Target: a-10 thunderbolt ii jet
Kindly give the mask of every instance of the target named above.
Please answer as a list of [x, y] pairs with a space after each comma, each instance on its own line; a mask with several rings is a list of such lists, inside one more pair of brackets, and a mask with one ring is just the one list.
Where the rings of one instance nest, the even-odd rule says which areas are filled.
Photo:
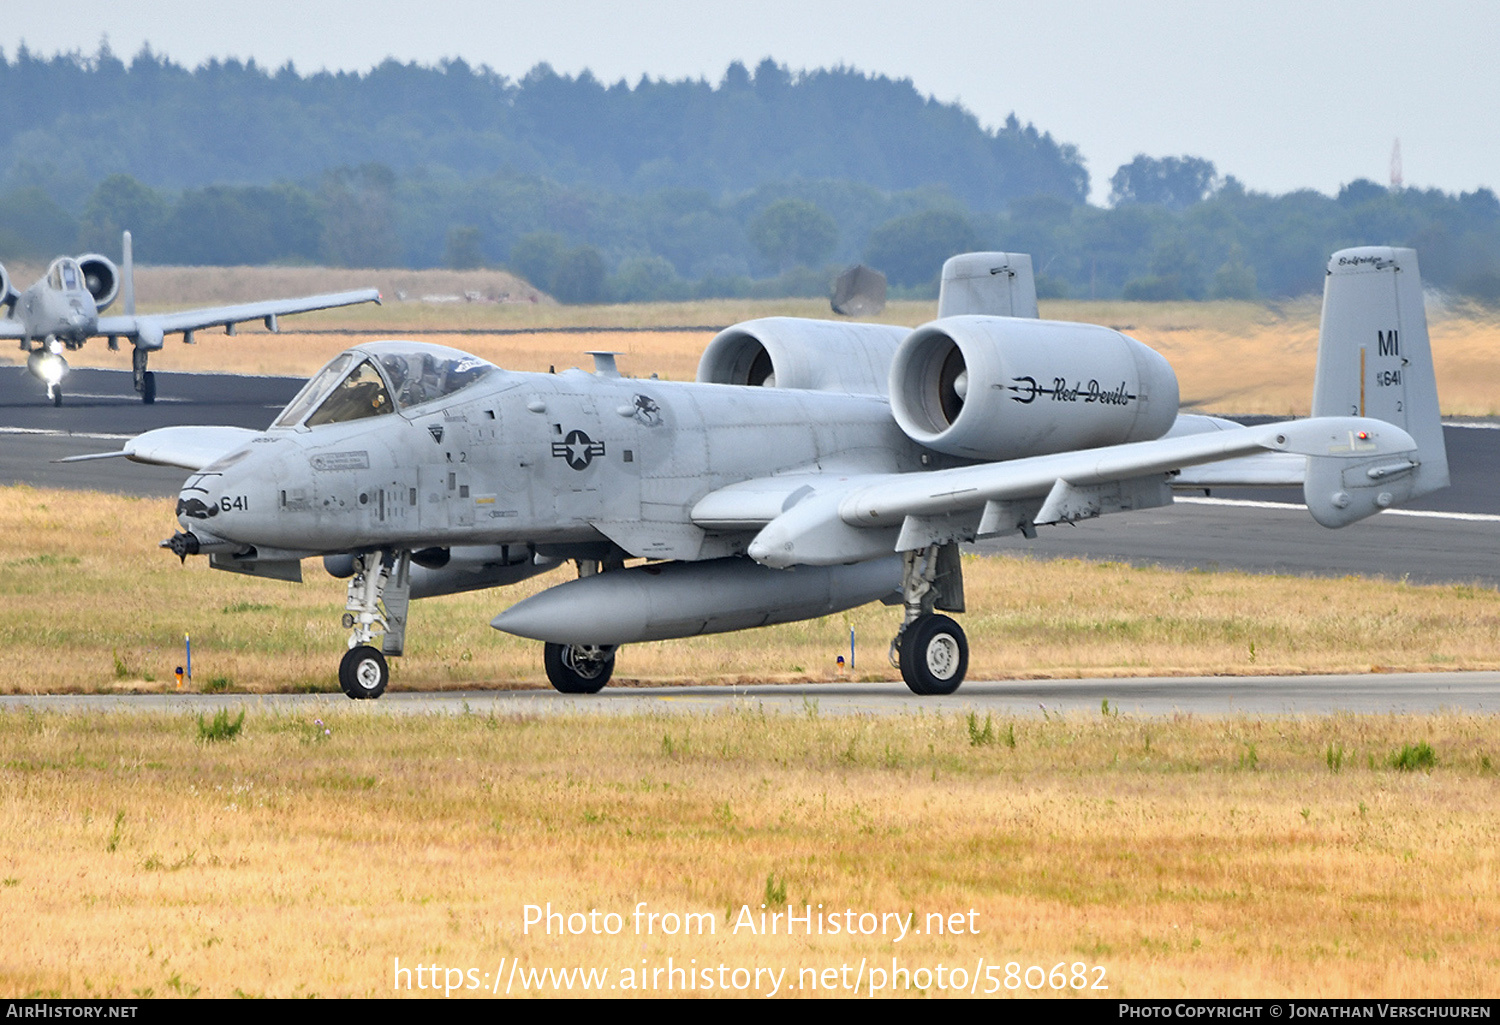
[[447, 347], [392, 341], [357, 345], [328, 362], [263, 433], [234, 428], [162, 428], [131, 440], [122, 455], [192, 469], [176, 505], [181, 532], [161, 544], [180, 556], [206, 554], [215, 568], [297, 581], [310, 555], [349, 581], [344, 625], [351, 631], [339, 678], [350, 697], [378, 697], [390, 679], [386, 658], [403, 652], [409, 598], [504, 586], [570, 560], [579, 575], [499, 612], [493, 627], [542, 642], [546, 673], [558, 691], [595, 692], [609, 681], [620, 645], [817, 617], [880, 599], [904, 610], [891, 652], [914, 693], [950, 694], [964, 678], [969, 654], [963, 629], [943, 612], [963, 611], [960, 543], [1115, 512], [1171, 504], [1174, 488], [1301, 482], [1313, 518], [1335, 528], [1448, 484], [1447, 468], [1415, 254], [1405, 249], [1363, 248], [1339, 252], [1329, 261], [1312, 419], [1248, 427], [1204, 416], [1178, 416], [1178, 381], [1165, 359], [1141, 343], [1106, 327], [1037, 320], [1029, 256], [969, 253], [946, 263], [937, 319], [916, 329], [772, 317], [736, 325], [711, 340], [693, 384], [626, 378], [600, 353], [593, 372], [515, 373]]
[[[181, 333], [188, 344], [197, 330], [220, 326], [233, 335], [237, 324], [261, 319], [269, 330], [276, 331], [278, 316], [380, 300], [379, 292], [373, 289], [148, 315], [136, 315], [131, 236], [124, 232], [121, 268], [100, 254], [55, 258], [44, 277], [17, 294], [4, 269], [0, 266], [0, 305], [7, 307], [7, 315], [0, 319], [0, 339], [15, 339], [26, 353], [28, 370], [46, 385], [48, 399], [56, 406], [62, 405], [62, 382], [70, 369], [62, 352], [78, 350], [90, 337], [107, 336], [109, 349], [117, 349], [119, 338], [127, 338], [133, 345], [134, 388], [146, 405], [156, 401], [155, 374], [147, 369], [149, 353], [162, 349], [166, 334]], [[100, 316], [123, 291], [124, 314]]]

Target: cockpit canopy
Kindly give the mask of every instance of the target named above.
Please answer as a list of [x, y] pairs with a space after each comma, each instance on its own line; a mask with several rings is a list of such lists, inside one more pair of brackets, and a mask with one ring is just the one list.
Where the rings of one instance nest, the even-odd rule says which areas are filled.
[[50, 267], [47, 275], [49, 286], [55, 291], [73, 291], [82, 288], [84, 284], [82, 272], [76, 260], [68, 257], [63, 257], [55, 260]]
[[273, 427], [317, 426], [406, 411], [466, 389], [497, 369], [493, 364], [458, 350], [424, 343], [391, 341], [362, 345], [338, 354], [307, 383], [276, 420]]

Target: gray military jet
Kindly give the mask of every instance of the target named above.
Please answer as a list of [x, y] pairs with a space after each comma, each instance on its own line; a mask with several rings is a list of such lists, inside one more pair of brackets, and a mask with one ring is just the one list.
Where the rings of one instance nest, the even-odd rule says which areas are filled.
[[[18, 339], [30, 372], [46, 385], [48, 398], [56, 406], [62, 405], [62, 382], [70, 369], [62, 352], [76, 350], [92, 337], [107, 336], [110, 350], [117, 349], [121, 336], [133, 343], [134, 388], [146, 405], [156, 401], [155, 375], [147, 369], [149, 353], [163, 348], [165, 334], [180, 332], [190, 345], [197, 330], [220, 326], [233, 335], [237, 324], [261, 319], [269, 330], [278, 330], [278, 316], [380, 300], [379, 292], [373, 289], [160, 314], [136, 315], [135, 308], [131, 235], [124, 232], [122, 268], [100, 254], [54, 259], [46, 274], [23, 292], [15, 292], [4, 268], [0, 266], [0, 305], [6, 306], [8, 315], [0, 321], [0, 338]], [[100, 316], [123, 290], [124, 315]]]
[[192, 470], [176, 504], [181, 531], [162, 544], [181, 557], [204, 554], [215, 568], [300, 582], [302, 559], [321, 555], [328, 572], [348, 579], [341, 686], [351, 698], [378, 697], [389, 683], [388, 657], [402, 654], [409, 599], [507, 585], [571, 560], [579, 575], [501, 611], [493, 627], [542, 642], [547, 678], [564, 693], [596, 692], [609, 681], [620, 646], [822, 616], [879, 599], [904, 610], [890, 653], [914, 693], [949, 694], [965, 679], [969, 645], [950, 612], [964, 610], [959, 544], [1110, 513], [1171, 504], [1174, 488], [1300, 483], [1314, 519], [1336, 528], [1448, 484], [1447, 467], [1415, 253], [1407, 249], [1365, 248], [1337, 252], [1329, 263], [1312, 419], [1250, 427], [1178, 412], [1178, 381], [1165, 359], [1144, 345], [1107, 327], [1038, 320], [1029, 256], [968, 253], [945, 264], [938, 319], [916, 329], [783, 318], [748, 321], [718, 334], [705, 350], [694, 384], [621, 377], [612, 354], [596, 352], [594, 372], [514, 373], [454, 349], [397, 340], [357, 345], [327, 363], [263, 433], [235, 428], [160, 428], [132, 440], [119, 455]]

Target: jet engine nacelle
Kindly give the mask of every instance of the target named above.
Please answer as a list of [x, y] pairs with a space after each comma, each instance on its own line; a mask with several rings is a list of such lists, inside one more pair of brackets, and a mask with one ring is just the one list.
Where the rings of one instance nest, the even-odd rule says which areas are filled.
[[911, 440], [945, 454], [976, 459], [1009, 459], [1153, 439], [1165, 434], [1177, 415], [1179, 395], [1176, 376], [1165, 358], [1136, 340], [1101, 326], [1020, 318], [956, 316], [928, 323], [909, 334], [896, 353], [890, 371], [890, 396], [894, 417]]
[[892, 358], [907, 332], [903, 327], [775, 317], [740, 323], [718, 334], [706, 347], [697, 370], [697, 382], [832, 391], [860, 394], [886, 395]]
[[85, 286], [94, 299], [97, 311], [102, 312], [113, 302], [119, 291], [121, 278], [120, 273], [111, 260], [99, 254], [87, 254], [76, 258], [83, 275]]

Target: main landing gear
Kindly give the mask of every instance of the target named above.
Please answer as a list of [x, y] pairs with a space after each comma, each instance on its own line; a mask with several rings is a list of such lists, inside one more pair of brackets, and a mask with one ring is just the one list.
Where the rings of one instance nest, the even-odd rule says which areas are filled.
[[[604, 645], [560, 644], [545, 641], [543, 653], [544, 668], [549, 681], [558, 692], [568, 694], [590, 694], [599, 692], [607, 685], [612, 676], [618, 646]], [[581, 558], [576, 560], [579, 578], [591, 576], [611, 569], [623, 568], [624, 553], [614, 549], [603, 559]]]
[[[384, 693], [391, 678], [387, 656], [399, 656], [403, 650], [410, 591], [410, 551], [386, 552], [377, 551], [357, 555], [354, 560], [354, 573], [349, 582], [343, 626], [351, 631], [347, 651], [340, 664], [339, 675], [341, 690], [352, 699], [374, 699]], [[377, 633], [383, 634], [379, 649], [370, 643]]]
[[952, 694], [964, 680], [968, 664], [968, 647], [965, 633], [954, 619], [936, 613], [935, 609], [958, 612], [964, 611], [961, 565], [958, 544], [934, 545], [904, 553], [902, 589], [906, 616], [891, 645], [890, 661], [899, 668], [910, 690], [920, 696]]
[[547, 642], [544, 646], [544, 666], [549, 681], [557, 691], [567, 694], [592, 694], [602, 690], [611, 678], [615, 661], [615, 648], [611, 646], [570, 645]]

